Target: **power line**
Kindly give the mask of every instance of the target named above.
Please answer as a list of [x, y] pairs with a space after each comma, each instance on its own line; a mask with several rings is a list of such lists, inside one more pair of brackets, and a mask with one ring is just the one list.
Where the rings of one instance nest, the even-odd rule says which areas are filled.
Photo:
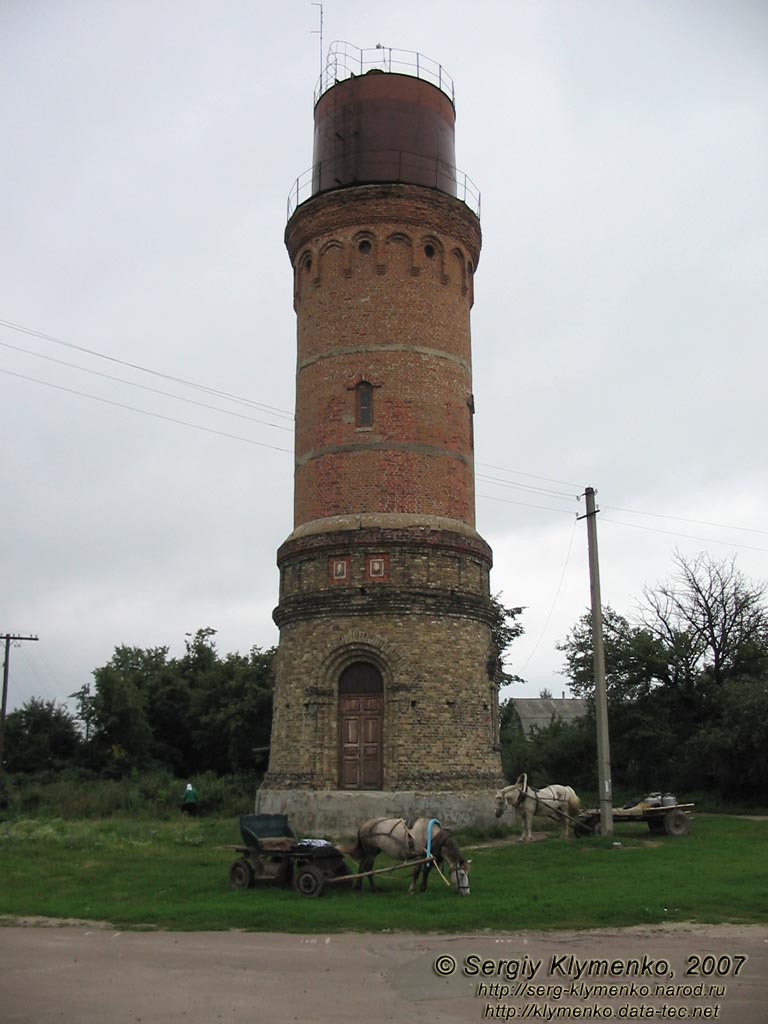
[[604, 517], [600, 521], [616, 525], [618, 525], [635, 529], [694, 540], [707, 543], [714, 543], [746, 550], [750, 550], [768, 553], [768, 548], [764, 548], [711, 538], [691, 535], [674, 531], [662, 530], [657, 528], [644, 526], [637, 524], [629, 523]]
[[516, 501], [478, 493], [475, 497], [498, 502], [547, 511], [568, 515], [573, 515], [575, 514], [564, 509], [557, 509], [544, 506], [535, 505], [530, 503]]
[[578, 519], [574, 518], [573, 527], [570, 538], [567, 552], [561, 573], [559, 582], [548, 614], [539, 636], [532, 650], [519, 670], [521, 675], [535, 654], [547, 630], [556, 605], [561, 592], [572, 549]]
[[[0, 326], [128, 367], [241, 404], [252, 406], [294, 420], [294, 413], [263, 403], [238, 396], [108, 355], [25, 326], [0, 318]], [[160, 390], [51, 357], [0, 341], [0, 345], [4, 347], [163, 396], [217, 412], [286, 431], [293, 428], [241, 414]], [[281, 451], [290, 450], [137, 408], [7, 370], [1, 372], [83, 397], [232, 439]], [[768, 531], [733, 525], [614, 506], [603, 506], [603, 510], [611, 510], [644, 516], [757, 534], [768, 536]], [[576, 495], [477, 473], [477, 480], [562, 500], [572, 500]], [[577, 485], [571, 482], [477, 461], [477, 466], [496, 470], [508, 474], [580, 489]], [[506, 503], [548, 511], [559, 511], [548, 507], [507, 500]], [[652, 528], [603, 518], [606, 522], [647, 530]], [[698, 538], [657, 529], [657, 532], [707, 541], [709, 538]], [[745, 545], [734, 545], [750, 550], [762, 551], [767, 549]], [[487, 500], [505, 501], [489, 495], [477, 495]], [[729, 543], [712, 539], [713, 543]]]
[[292, 432], [294, 428], [281, 424], [277, 424], [201, 402], [144, 385], [72, 363], [16, 346], [6, 342], [0, 341], [0, 346], [60, 365], [65, 366], [93, 375], [176, 400], [252, 422], [262, 424], [285, 431]]
[[683, 522], [725, 529], [768, 535], [768, 531], [743, 527], [727, 524], [704, 521], [677, 516], [617, 507], [603, 505], [601, 508], [606, 509], [651, 517]]
[[[49, 683], [41, 674], [24, 647], [19, 644], [19, 653], [26, 666], [27, 673], [36, 680], [37, 688], [37, 695], [43, 695], [47, 698], [55, 697], [55, 693], [52, 693]], [[29, 687], [24, 687], [27, 694], [27, 699], [31, 698], [35, 694], [29, 693]], [[18, 681], [15, 686], [19, 687], [20, 683]]]
[[227, 438], [278, 451], [293, 454], [292, 450], [206, 427], [193, 423], [146, 410], [140, 409], [129, 405], [90, 394], [0, 368], [0, 372], [8, 375], [26, 380], [68, 393], [158, 419]]
[[258, 402], [186, 380], [182, 378], [114, 357], [80, 345], [75, 344], [45, 333], [0, 318], [0, 326], [48, 341], [75, 350], [156, 376], [239, 403], [257, 407], [292, 420], [295, 416], [292, 412]]
[[537, 487], [532, 485], [503, 480], [483, 474], [477, 474], [476, 478], [485, 482], [497, 483], [501, 486], [524, 490], [533, 493], [540, 494], [551, 497], [557, 497], [569, 500], [577, 500], [577, 495], [549, 489]]
[[557, 483], [572, 488], [578, 492], [582, 488], [577, 484], [543, 476], [539, 476], [525, 472], [495, 465], [485, 463], [477, 462], [476, 466], [483, 466], [486, 468], [493, 469], [515, 475], [517, 475], [552, 483]]

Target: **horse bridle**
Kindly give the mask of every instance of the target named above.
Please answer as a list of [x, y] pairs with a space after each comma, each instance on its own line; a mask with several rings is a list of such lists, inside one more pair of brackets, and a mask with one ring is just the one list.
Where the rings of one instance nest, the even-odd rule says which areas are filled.
[[[460, 867], [460, 863], [458, 863], [450, 869], [449, 876], [455, 876], [455, 886], [460, 894], [470, 890], [470, 886], [466, 869]], [[462, 883], [459, 872], [462, 872], [466, 881]]]

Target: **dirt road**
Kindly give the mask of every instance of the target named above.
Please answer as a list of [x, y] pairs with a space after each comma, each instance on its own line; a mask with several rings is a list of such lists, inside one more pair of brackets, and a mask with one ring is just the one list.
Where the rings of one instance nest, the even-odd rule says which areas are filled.
[[732, 1024], [765, 1024], [768, 1020], [768, 926], [669, 926], [588, 932], [502, 933], [443, 936], [394, 933], [309, 936], [234, 932], [221, 933], [123, 932], [88, 925], [47, 927], [30, 924], [0, 928], [0, 1023], [5, 1024], [137, 1024], [306, 1021], [315, 1024], [381, 1024], [418, 1018], [442, 1024], [471, 1024], [489, 1019], [559, 1020], [586, 1016], [599, 1019], [678, 1018], [711, 1019]]

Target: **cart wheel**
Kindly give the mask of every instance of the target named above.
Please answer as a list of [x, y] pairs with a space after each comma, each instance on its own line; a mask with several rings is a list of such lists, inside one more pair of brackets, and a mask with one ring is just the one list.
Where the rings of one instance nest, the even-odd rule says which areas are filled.
[[574, 834], [576, 838], [583, 838], [593, 834], [592, 828], [587, 824], [581, 822], [574, 825]]
[[686, 813], [678, 809], [672, 809], [664, 816], [663, 823], [664, 829], [669, 836], [681, 837], [689, 834], [691, 826], [690, 818]]
[[602, 837], [602, 827], [601, 822], [599, 819], [593, 824], [591, 834], [596, 837]]
[[229, 875], [230, 885], [234, 888], [252, 888], [255, 884], [255, 876], [253, 868], [250, 862], [243, 858], [235, 861], [230, 868]]
[[324, 886], [324, 877], [321, 871], [315, 866], [311, 864], [305, 864], [297, 869], [294, 873], [293, 884], [295, 891], [301, 895], [309, 897], [317, 897], [322, 893]]
[[648, 820], [648, 825], [649, 829], [652, 834], [665, 834], [665, 828], [664, 819], [653, 818]]

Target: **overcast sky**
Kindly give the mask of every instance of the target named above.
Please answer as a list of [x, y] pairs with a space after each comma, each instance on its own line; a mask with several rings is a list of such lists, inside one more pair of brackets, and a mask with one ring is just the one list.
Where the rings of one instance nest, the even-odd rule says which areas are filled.
[[[292, 426], [295, 342], [291, 268], [282, 242], [289, 187], [312, 164], [313, 92], [320, 69], [319, 7], [303, 0], [0, 0], [0, 402], [2, 461], [0, 630], [40, 636], [11, 650], [11, 708], [34, 696], [61, 699], [83, 685], [120, 643], [183, 652], [184, 633], [213, 626], [221, 653], [275, 644], [276, 550], [292, 529]], [[492, 586], [506, 604], [525, 605], [525, 631], [507, 666], [527, 678], [517, 696], [566, 690], [558, 644], [589, 604], [586, 534], [578, 495], [589, 485], [597, 488], [603, 600], [624, 613], [633, 611], [644, 585], [669, 576], [673, 551], [730, 559], [753, 580], [768, 579], [768, 489], [765, 458], [768, 318], [768, 5], [762, 0], [510, 0], [501, 2], [324, 2], [323, 40], [418, 51], [442, 63], [456, 83], [457, 162], [481, 190], [484, 245], [476, 279], [473, 333], [478, 529], [495, 550]]]

